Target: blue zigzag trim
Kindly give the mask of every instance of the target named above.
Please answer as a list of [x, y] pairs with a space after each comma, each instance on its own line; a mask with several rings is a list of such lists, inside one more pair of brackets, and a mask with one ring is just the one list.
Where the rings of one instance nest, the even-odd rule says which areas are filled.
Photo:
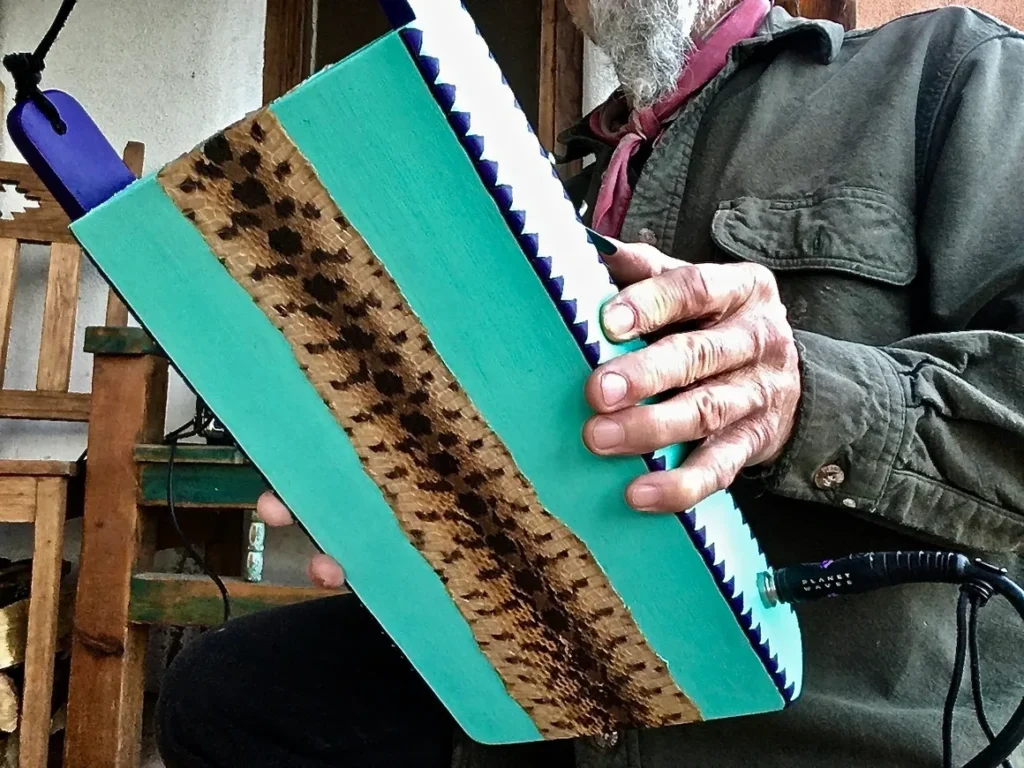
[[[421, 30], [405, 25], [415, 20], [411, 19], [399, 24], [393, 24], [401, 36], [429, 87], [448, 118], [449, 123], [505, 218], [532, 266], [556, 305], [564, 321], [579, 345], [589, 365], [595, 369], [600, 363], [601, 349], [599, 343], [587, 343], [588, 331], [587, 322], [577, 322], [576, 301], [563, 299], [563, 278], [552, 275], [552, 259], [541, 254], [538, 235], [526, 230], [525, 213], [513, 209], [513, 191], [509, 186], [498, 184], [498, 163], [484, 159], [484, 137], [472, 134], [472, 116], [465, 112], [453, 111], [456, 95], [456, 86], [439, 82], [440, 64], [436, 58], [422, 54], [423, 36]], [[691, 539], [697, 546], [721, 593], [730, 606], [745, 634], [787, 705], [793, 703], [796, 684], [788, 681], [786, 673], [759, 626], [753, 624], [753, 611], [744, 604], [744, 594], [736, 589], [735, 577], [728, 578], [723, 564], [716, 564], [714, 544], [708, 544], [706, 530], [697, 528], [696, 512], [691, 510], [677, 515]], [[642, 457], [651, 471], [666, 470], [666, 458], [658, 452]], [[405, 2], [381, 0], [387, 5], [407, 6]], [[594, 248], [595, 260], [603, 265], [599, 253]], [[552, 162], [552, 175], [561, 182]], [[541, 146], [541, 154], [550, 159], [550, 155]], [[614, 283], [609, 274], [609, 283]]]

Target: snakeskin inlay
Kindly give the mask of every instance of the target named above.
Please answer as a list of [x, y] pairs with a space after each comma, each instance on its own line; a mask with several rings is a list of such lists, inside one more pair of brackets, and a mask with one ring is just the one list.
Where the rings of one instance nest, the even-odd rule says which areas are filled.
[[180, 211], [192, 221], [219, 260], [283, 334], [305, 374], [350, 439], [369, 477], [380, 487], [405, 534], [438, 575], [509, 694], [523, 707], [546, 739], [604, 734], [622, 727], [655, 727], [701, 719], [697, 708], [673, 680], [583, 543], [545, 509], [499, 437], [493, 433], [430, 344], [426, 331], [383, 266], [332, 199], [312, 168], [269, 110], [261, 110], [160, 171], [158, 181]]

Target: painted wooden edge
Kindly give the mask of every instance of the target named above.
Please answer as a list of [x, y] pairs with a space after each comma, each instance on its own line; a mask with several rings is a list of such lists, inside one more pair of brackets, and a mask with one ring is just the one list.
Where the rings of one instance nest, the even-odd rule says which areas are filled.
[[91, 396], [87, 393], [47, 392], [15, 390], [0, 390], [0, 418], [24, 419], [28, 420], [84, 422], [89, 420], [91, 404]]
[[[223, 623], [223, 605], [221, 593], [209, 577], [154, 573], [141, 573], [132, 578], [130, 595], [129, 620], [135, 624], [212, 627]], [[275, 608], [335, 596], [352, 594], [346, 589], [330, 590], [308, 587], [254, 583], [239, 579], [223, 578], [228, 592], [232, 619]]]
[[[174, 455], [175, 464], [213, 464], [250, 465], [249, 461], [239, 449], [231, 446], [182, 443], [176, 447]], [[171, 447], [164, 444], [141, 444], [136, 446], [134, 455], [137, 462], [144, 463], [166, 463], [170, 460]]]
[[[400, 35], [435, 98], [524, 251], [551, 296], [590, 365], [595, 367], [638, 345], [611, 345], [600, 329], [594, 285], [573, 282], [569, 276], [581, 256], [564, 248], [551, 248], [558, 239], [557, 227], [543, 223], [552, 221], [536, 211], [543, 204], [549, 209], [560, 204], [550, 193], [545, 201], [518, 202], [515, 187], [504, 178], [505, 167], [488, 148], [486, 132], [474, 127], [474, 116], [458, 93], [463, 84], [471, 82], [458, 66], [444, 67], [442, 61], [451, 49], [443, 47], [448, 28], [444, 10], [423, 4], [413, 20], [400, 29]], [[733, 530], [705, 523], [703, 511], [713, 506], [718, 514], [723, 504], [736, 509], [728, 491], [722, 491], [696, 508], [678, 516], [713, 576], [718, 589], [786, 704], [795, 700], [801, 689], [802, 664], [796, 615], [789, 606], [768, 607], [761, 598], [754, 578], [737, 578], [744, 570], [740, 552], [729, 561], [720, 555], [726, 541], [714, 538], [716, 532], [745, 547], [748, 555], [764, 561], [760, 548], [743, 541], [742, 531], [749, 532], [740, 514]], [[684, 453], [682, 446], [643, 456], [650, 471], [670, 470], [681, 463]], [[493, 93], [510, 88], [499, 72], [490, 85]], [[476, 69], [498, 68], [488, 50], [490, 62], [481, 56]], [[526, 122], [518, 103], [506, 118]], [[565, 200], [569, 199], [553, 167], [551, 172]], [[515, 158], [517, 166], [532, 159], [522, 153]], [[611, 298], [613, 289], [606, 288], [604, 299]], [[591, 244], [592, 258], [601, 262]], [[584, 229], [577, 213], [573, 210], [580, 229]], [[611, 276], [604, 272], [608, 284], [612, 284]], [[567, 268], [558, 269], [560, 259]], [[603, 271], [594, 266], [593, 275]], [[418, 4], [409, 3], [415, 12]]]
[[149, 334], [141, 328], [131, 327], [88, 327], [85, 332], [84, 351], [89, 354], [119, 356], [143, 356], [147, 355], [164, 356], [163, 352]]
[[[108, 288], [107, 303], [105, 315], [105, 325], [109, 327], [123, 327], [128, 325], [130, 313], [122, 300], [112, 288]], [[122, 158], [126, 166], [136, 178], [141, 177], [143, 172], [145, 155], [145, 144], [133, 141], [127, 143], [122, 154]]]
[[[269, 485], [257, 469], [251, 465], [180, 463], [176, 459], [173, 469], [173, 486], [175, 506], [183, 508], [201, 508], [220, 509], [233, 508], [252, 509], [261, 494], [269, 489]], [[139, 503], [148, 506], [167, 506], [169, 464], [144, 463], [139, 466]]]

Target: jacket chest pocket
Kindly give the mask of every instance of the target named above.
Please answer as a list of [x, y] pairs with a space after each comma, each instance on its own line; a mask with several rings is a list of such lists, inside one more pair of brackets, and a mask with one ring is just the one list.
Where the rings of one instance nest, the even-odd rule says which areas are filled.
[[793, 327], [858, 342], [882, 345], [909, 335], [912, 324], [910, 287], [916, 277], [918, 261], [912, 216], [893, 197], [876, 190], [838, 185], [799, 198], [738, 198], [720, 203], [712, 222], [712, 238], [717, 247], [734, 259], [761, 264], [774, 272]]

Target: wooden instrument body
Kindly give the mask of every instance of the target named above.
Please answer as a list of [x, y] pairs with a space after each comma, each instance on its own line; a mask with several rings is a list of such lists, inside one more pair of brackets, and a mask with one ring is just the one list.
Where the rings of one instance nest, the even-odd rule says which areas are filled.
[[75, 236], [197, 393], [206, 401], [322, 549], [344, 564], [352, 588], [471, 737], [488, 744], [599, 734], [618, 727], [650, 727], [778, 710], [799, 695], [802, 663], [798, 624], [791, 608], [764, 604], [757, 579], [769, 566], [727, 491], [678, 516], [639, 516], [625, 505], [623, 488], [647, 469], [677, 466], [685, 452], [678, 447], [644, 458], [595, 458], [582, 445], [579, 431], [588, 414], [581, 387], [593, 366], [636, 347], [611, 345], [600, 332], [599, 309], [616, 291], [549, 162], [466, 11], [457, 0], [384, 2], [397, 29], [166, 167], [128, 187], [72, 225]]

